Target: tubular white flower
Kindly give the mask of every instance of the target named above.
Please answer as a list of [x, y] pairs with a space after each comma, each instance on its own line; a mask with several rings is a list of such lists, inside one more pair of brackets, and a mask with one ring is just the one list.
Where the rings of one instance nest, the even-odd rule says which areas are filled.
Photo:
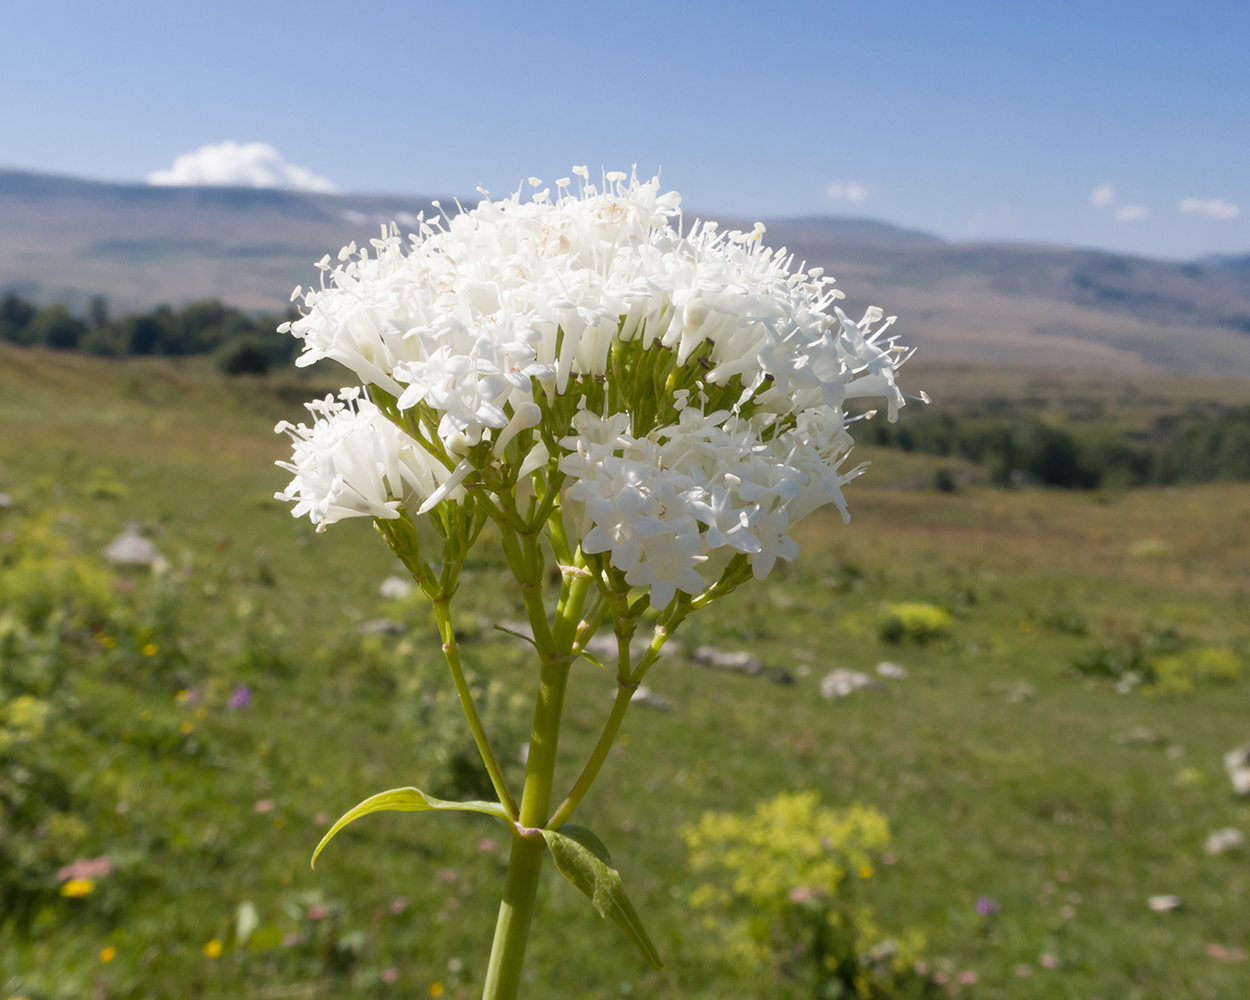
[[[787, 532], [800, 518], [831, 502], [847, 517], [842, 487], [862, 470], [839, 471], [852, 445], [841, 409], [849, 398], [882, 397], [891, 421], [905, 403], [895, 373], [909, 355], [888, 332], [895, 319], [873, 306], [855, 323], [834, 303], [843, 296], [821, 270], [796, 268], [786, 252], [763, 246], [764, 227], [723, 233], [713, 222], [682, 227], [677, 194], [620, 173], [605, 173], [602, 193], [579, 167], [576, 193], [566, 177], [523, 202], [520, 192], [451, 217], [420, 218], [406, 245], [394, 225], [366, 248], [344, 247], [336, 267], [322, 260], [323, 285], [302, 294], [303, 314], [289, 329], [305, 343], [301, 364], [334, 357], [394, 400], [389, 419], [365, 401], [331, 415], [296, 439], [295, 481], [285, 495], [322, 525], [352, 514], [394, 518], [400, 499], [420, 513], [490, 482], [560, 488], [569, 529], [585, 553], [606, 553], [632, 586], [649, 587], [653, 606], [705, 587], [698, 568], [717, 548], [744, 554], [758, 577], [798, 552]], [[360, 447], [356, 460], [339, 454]]]
[[294, 476], [284, 492], [274, 494], [277, 499], [297, 502], [291, 513], [298, 518], [307, 514], [320, 531], [342, 518], [363, 516], [396, 520], [405, 501], [419, 502], [436, 491], [449, 472], [392, 423], [370, 401], [358, 398], [359, 389], [344, 389], [337, 401], [331, 396], [305, 405], [316, 418], [312, 427], [280, 422], [274, 430], [289, 433], [294, 445], [292, 461], [276, 463]]

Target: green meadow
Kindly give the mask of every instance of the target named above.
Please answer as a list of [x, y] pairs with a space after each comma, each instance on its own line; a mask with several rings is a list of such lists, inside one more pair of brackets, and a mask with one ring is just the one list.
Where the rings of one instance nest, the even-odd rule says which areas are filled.
[[[745, 813], [781, 792], [816, 791], [825, 807], [875, 806], [889, 820], [891, 843], [847, 882], [883, 929], [923, 934], [926, 991], [975, 998], [1242, 998], [1250, 981], [1250, 871], [1246, 847], [1208, 854], [1207, 836], [1230, 826], [1250, 837], [1250, 799], [1236, 798], [1222, 756], [1250, 740], [1250, 483], [1089, 491], [992, 487], [958, 475], [954, 492], [931, 486], [951, 459], [863, 447], [872, 468], [847, 490], [852, 523], [822, 511], [797, 528], [802, 556], [684, 625], [645, 682], [667, 705], [634, 704], [603, 774], [575, 818], [603, 838], [666, 965], [658, 973], [548, 865], [521, 989], [528, 997], [795, 998], [812, 995], [800, 977], [731, 962], [721, 923], [691, 900], [708, 876], [692, 870], [680, 830], [710, 811]], [[442, 660], [432, 613], [415, 598], [381, 597], [378, 587], [401, 568], [363, 519], [317, 533], [271, 496], [288, 482], [275, 421], [301, 418], [300, 402], [338, 386], [332, 375], [223, 378], [204, 360], [107, 359], [0, 347], [0, 584], [0, 998], [473, 997], [479, 993], [507, 859], [507, 833], [485, 815], [370, 815], [340, 833], [310, 870], [309, 856], [331, 821], [371, 793], [412, 784], [449, 798], [481, 797], [484, 790]], [[487, 538], [466, 568], [453, 619], [489, 730], [517, 776], [538, 667], [518, 640], [490, 626], [525, 616], [499, 547]], [[1237, 383], [1078, 377], [915, 365], [908, 381], [941, 400], [958, 394], [1078, 400], [1095, 419], [1129, 427], [1198, 401], [1245, 399]], [[568, 788], [594, 744], [615, 693], [615, 679], [584, 659], [573, 667], [556, 787]], [[128, 524], [162, 554], [161, 572], [110, 567], [99, 554]], [[946, 611], [932, 635], [891, 627], [891, 606], [917, 602]], [[759, 673], [709, 669], [693, 657], [701, 645], [754, 654]], [[867, 673], [875, 682], [842, 698], [822, 698], [821, 680], [837, 668]], [[904, 666], [907, 677], [878, 678], [880, 661]], [[1148, 898], [1179, 896], [1179, 907], [1156, 913]]]

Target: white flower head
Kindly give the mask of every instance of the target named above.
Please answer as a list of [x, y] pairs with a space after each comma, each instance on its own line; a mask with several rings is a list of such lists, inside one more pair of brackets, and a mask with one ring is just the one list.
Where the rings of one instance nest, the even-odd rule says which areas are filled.
[[861, 470], [839, 471], [852, 445], [842, 409], [848, 399], [882, 397], [891, 421], [906, 402], [895, 375], [909, 354], [889, 332], [895, 319], [873, 306], [856, 323], [834, 304], [842, 295], [818, 267], [806, 271], [763, 243], [764, 228], [723, 232], [713, 222], [684, 226], [679, 196], [633, 174], [605, 171], [601, 191], [582, 166], [549, 189], [531, 177], [529, 200], [517, 193], [453, 215], [420, 216], [406, 242], [393, 225], [365, 248], [345, 247], [336, 266], [323, 259], [321, 287], [298, 293], [304, 312], [289, 328], [305, 345], [299, 364], [333, 357], [388, 399], [381, 410], [365, 399], [327, 409], [315, 427], [294, 429], [296, 479], [283, 495], [323, 525], [344, 516], [397, 517], [401, 504], [421, 513], [473, 490], [500, 490], [533, 476], [534, 490], [559, 490], [570, 534], [586, 554], [605, 554], [631, 586], [648, 588], [654, 607], [705, 587], [699, 569], [716, 549], [743, 556], [759, 578], [799, 549], [786, 532], [805, 515], [830, 502], [847, 514], [841, 488]]

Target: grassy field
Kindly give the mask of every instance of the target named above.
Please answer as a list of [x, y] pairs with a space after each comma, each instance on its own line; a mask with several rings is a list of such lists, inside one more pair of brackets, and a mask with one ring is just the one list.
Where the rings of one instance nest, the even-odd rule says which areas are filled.
[[[523, 990], [529, 997], [749, 998], [803, 996], [797, 983], [729, 966], [718, 934], [688, 902], [702, 877], [690, 872], [679, 830], [709, 810], [747, 811], [780, 791], [817, 790], [825, 806], [874, 805], [890, 819], [893, 841], [877, 870], [857, 888], [885, 927], [923, 931], [927, 961], [951, 994], [991, 998], [1240, 998], [1250, 978], [1250, 875], [1244, 849], [1209, 857], [1202, 848], [1211, 831], [1232, 826], [1250, 835], [1250, 803], [1235, 798], [1220, 758], [1250, 737], [1250, 683], [1244, 678], [1178, 692], [1084, 676], [1070, 665], [1105, 644], [1128, 650], [1173, 633], [1190, 648], [1231, 649], [1245, 667], [1250, 648], [1250, 486], [1237, 484], [1095, 493], [967, 487], [953, 494], [899, 485], [930, 482], [942, 459], [880, 450], [869, 473], [848, 490], [853, 522], [816, 514], [798, 528], [803, 557], [687, 624], [647, 682], [671, 708], [634, 707], [600, 781], [577, 815], [605, 840], [667, 966], [655, 974], [573, 888], [546, 870]], [[134, 521], [172, 565], [161, 577], [121, 570], [100, 577], [109, 606], [90, 624], [65, 624], [52, 652], [32, 632], [9, 658], [46, 656], [68, 664], [54, 718], [26, 726], [27, 752], [64, 778], [66, 798], [24, 840], [26, 918], [0, 927], [0, 998], [473, 997], [481, 981], [506, 860], [506, 838], [489, 818], [414, 814], [370, 816], [340, 835], [311, 872], [307, 859], [329, 821], [372, 792], [406, 784], [471, 791], [473, 780], [442, 749], [455, 724], [430, 613], [414, 601], [383, 600], [377, 587], [399, 568], [367, 523], [346, 522], [319, 536], [269, 497], [286, 483], [274, 420], [294, 416], [313, 384], [289, 378], [224, 380], [196, 364], [103, 360], [0, 348], [0, 488], [14, 503], [0, 512], [0, 563], [37, 530], [99, 573], [98, 551]], [[520, 596], [489, 539], [460, 589], [457, 626], [500, 745], [519, 747], [537, 667], [489, 622], [522, 617]], [[1088, 397], [1119, 421], [1136, 393], [1161, 410], [1236, 398], [1235, 383], [1063, 380], [1044, 373], [1056, 396]], [[615, 684], [591, 663], [574, 667], [557, 785], [571, 783], [605, 719]], [[955, 615], [948, 635], [926, 645], [886, 643], [879, 629], [887, 603], [929, 601]], [[1029, 373], [914, 368], [912, 382], [945, 396], [1029, 393]], [[904, 664], [910, 676], [830, 702], [820, 697], [820, 679], [837, 666], [870, 673], [881, 659]], [[706, 670], [684, 654], [703, 643], [750, 651], [794, 682]], [[113, 869], [80, 898], [63, 897], [54, 873], [65, 860], [105, 856]], [[1184, 905], [1164, 914], [1146, 906], [1152, 895], [1178, 894]], [[0, 848], [16, 843], [14, 815], [0, 816]], [[361, 634], [360, 625], [386, 617], [403, 631]], [[29, 766], [0, 780], [32, 787]], [[10, 593], [6, 629], [22, 609]]]

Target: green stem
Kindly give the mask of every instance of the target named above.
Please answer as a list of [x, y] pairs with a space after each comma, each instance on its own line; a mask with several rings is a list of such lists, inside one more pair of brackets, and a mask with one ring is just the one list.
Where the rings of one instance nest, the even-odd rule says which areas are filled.
[[512, 1000], [517, 996], [528, 934], [532, 918], [541, 868], [546, 846], [540, 835], [523, 836], [514, 830], [508, 870], [483, 992], [483, 1000]]
[[518, 824], [513, 836], [509, 868], [488, 967], [483, 1000], [515, 1000], [517, 993], [546, 843], [538, 833], [549, 811], [562, 711], [570, 664], [568, 659], [540, 646], [543, 659]]
[[618, 682], [618, 692], [612, 709], [596, 747], [571, 791], [546, 824], [549, 829], [557, 829], [568, 820], [593, 783], [606, 760], [624, 719], [634, 693], [638, 686], [638, 682]]
[[448, 599], [434, 600], [434, 606], [443, 643], [443, 650], [464, 712], [478, 748], [500, 802], [514, 819], [519, 815], [518, 807], [508, 787], [501, 768], [491, 748], [463, 673], [451, 620]]

